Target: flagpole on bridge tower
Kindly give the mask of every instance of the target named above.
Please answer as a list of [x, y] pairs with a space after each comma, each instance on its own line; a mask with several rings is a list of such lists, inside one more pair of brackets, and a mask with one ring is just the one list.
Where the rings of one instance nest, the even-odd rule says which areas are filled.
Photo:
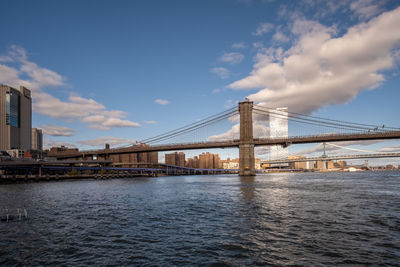
[[254, 148], [253, 129], [252, 116], [253, 106], [253, 102], [246, 99], [247, 100], [239, 103], [240, 125], [240, 132], [239, 155], [239, 175], [244, 176], [255, 176], [255, 167]]

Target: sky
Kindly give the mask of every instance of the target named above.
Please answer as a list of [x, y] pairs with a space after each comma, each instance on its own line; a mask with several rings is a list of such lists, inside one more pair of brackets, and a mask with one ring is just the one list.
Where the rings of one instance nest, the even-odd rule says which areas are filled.
[[[235, 106], [246, 97], [258, 104], [273, 108], [288, 107], [289, 111], [354, 122], [400, 127], [399, 111], [400, 57], [400, 2], [387, 0], [325, 1], [314, 0], [294, 1], [254, 0], [184, 1], [96, 1], [92, 0], [68, 1], [38, 1], [2, 0], [0, 4], [2, 19], [0, 27], [0, 83], [18, 87], [22, 84], [32, 90], [33, 104], [33, 126], [42, 128], [45, 134], [44, 141], [46, 147], [65, 145], [88, 149], [103, 147], [106, 142], [113, 147], [127, 145], [185, 125]], [[360, 150], [392, 152], [400, 151], [400, 141], [370, 142], [341, 144]], [[204, 135], [215, 136], [236, 132], [238, 128], [233, 121], [210, 130]], [[289, 153], [321, 153], [321, 145], [306, 145], [289, 147]], [[238, 155], [235, 149], [217, 151], [223, 158]], [[331, 145], [330, 153], [344, 154], [352, 152]], [[400, 164], [396, 159], [375, 162]], [[259, 148], [260, 158], [266, 152]], [[188, 152], [196, 155], [202, 151]], [[259, 124], [261, 130], [267, 126]]]

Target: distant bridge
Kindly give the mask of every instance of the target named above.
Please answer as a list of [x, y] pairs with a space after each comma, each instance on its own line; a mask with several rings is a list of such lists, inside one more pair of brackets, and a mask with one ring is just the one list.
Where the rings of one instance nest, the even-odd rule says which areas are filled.
[[254, 146], [272, 146], [277, 145], [285, 147], [295, 144], [301, 144], [327, 142], [375, 140], [380, 139], [396, 139], [400, 138], [400, 128], [370, 125], [325, 119], [296, 113], [287, 112], [285, 119], [310, 125], [319, 125], [336, 129], [354, 131], [357, 133], [339, 133], [285, 137], [279, 138], [253, 138], [253, 112], [258, 116], [262, 115], [275, 116], [283, 116], [257, 106], [253, 108], [253, 102], [249, 101], [239, 102], [239, 109], [232, 109], [214, 116], [208, 117], [212, 119], [200, 121], [167, 133], [143, 140], [146, 143], [153, 143], [179, 136], [210, 125], [215, 122], [239, 114], [240, 118], [240, 138], [231, 140], [184, 143], [179, 143], [160, 145], [134, 145], [130, 147], [73, 152], [57, 153], [55, 156], [59, 159], [91, 159], [95, 156], [104, 159], [109, 159], [109, 155], [122, 154], [128, 154], [144, 152], [168, 151], [181, 150], [239, 147], [239, 175], [255, 175], [254, 152]]
[[322, 157], [324, 156], [316, 157], [302, 157], [290, 159], [265, 160], [261, 161], [262, 164], [278, 164], [285, 163], [300, 162], [321, 161], [339, 160], [348, 159], [358, 159], [379, 158], [391, 158], [400, 157], [400, 153], [370, 153], [368, 154], [358, 154], [348, 155], [330, 156]]

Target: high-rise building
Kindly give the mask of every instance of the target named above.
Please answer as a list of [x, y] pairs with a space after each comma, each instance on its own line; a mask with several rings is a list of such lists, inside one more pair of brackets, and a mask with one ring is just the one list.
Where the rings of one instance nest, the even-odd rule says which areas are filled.
[[18, 149], [27, 151], [31, 149], [32, 132], [31, 127], [32, 116], [31, 99], [31, 91], [21, 85], [20, 90], [18, 90], [6, 85], [0, 85], [0, 150]]
[[32, 128], [32, 149], [37, 150], [43, 150], [43, 134], [41, 129], [36, 128]]
[[181, 166], [184, 167], [185, 165], [185, 154], [182, 152], [173, 152], [175, 153], [165, 154], [165, 164], [173, 165], [177, 166]]
[[188, 158], [186, 164], [186, 166], [191, 168], [210, 169], [216, 169], [223, 168], [223, 163], [220, 159], [219, 155], [217, 154], [212, 154], [208, 152], [207, 153], [203, 153], [198, 156], [194, 156], [193, 158]]
[[165, 164], [172, 165], [176, 165], [176, 160], [175, 153], [168, 153], [170, 154], [165, 154]]
[[212, 154], [208, 152], [207, 153], [203, 153], [199, 155], [199, 168], [202, 169], [217, 169], [221, 167], [222, 167], [220, 163], [220, 159], [218, 154]]
[[[288, 137], [288, 108], [278, 108], [271, 111], [269, 120], [270, 126], [270, 138], [283, 138]], [[288, 148], [277, 145], [270, 147], [270, 160], [283, 159], [287, 159], [289, 154], [288, 153]]]
[[194, 156], [193, 158], [188, 158], [185, 166], [191, 168], [199, 168], [199, 160], [198, 156]]

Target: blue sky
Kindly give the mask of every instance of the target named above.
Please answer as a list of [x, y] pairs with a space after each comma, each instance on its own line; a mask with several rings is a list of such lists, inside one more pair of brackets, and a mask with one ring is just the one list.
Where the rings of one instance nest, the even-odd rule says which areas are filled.
[[[74, 145], [84, 149], [103, 146], [105, 141], [115, 146], [128, 144], [181, 126], [222, 111], [246, 97], [270, 107], [288, 106], [289, 110], [331, 118], [357, 122], [390, 125], [400, 128], [399, 109], [400, 10], [398, 1], [316, 1], [270, 1], [266, 0], [226, 1], [13, 1], [4, 0], [0, 4], [2, 15], [0, 47], [0, 83], [17, 86], [22, 84], [32, 89], [34, 100], [33, 125], [45, 129], [45, 142], [48, 146], [64, 144]], [[372, 150], [399, 151], [399, 141], [384, 142], [363, 144], [355, 147]], [[226, 124], [205, 134], [221, 134], [229, 130], [234, 124]], [[307, 149], [319, 149], [314, 146], [291, 148], [291, 152]], [[223, 150], [222, 157], [237, 151]]]

